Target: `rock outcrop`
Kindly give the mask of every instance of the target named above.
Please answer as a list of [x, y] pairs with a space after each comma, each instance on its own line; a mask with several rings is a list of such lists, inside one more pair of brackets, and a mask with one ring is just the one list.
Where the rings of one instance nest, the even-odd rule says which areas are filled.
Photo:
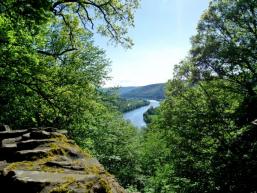
[[66, 137], [66, 131], [60, 130], [53, 128], [36, 128], [20, 130], [12, 130], [6, 126], [1, 126], [0, 131], [0, 140], [1, 144], [0, 153], [0, 192], [5, 193], [16, 193], [20, 192], [33, 193], [125, 193], [125, 190], [115, 181], [114, 177], [104, 170], [103, 166], [94, 158], [93, 158], [87, 153], [83, 151], [71, 140]]

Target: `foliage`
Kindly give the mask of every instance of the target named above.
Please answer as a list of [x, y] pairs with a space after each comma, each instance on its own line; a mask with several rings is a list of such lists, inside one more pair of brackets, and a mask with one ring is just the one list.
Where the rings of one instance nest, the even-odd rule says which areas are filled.
[[129, 99], [117, 98], [114, 105], [119, 111], [124, 113], [141, 107], [144, 106], [146, 106], [150, 104], [150, 102], [146, 100], [138, 99]]
[[81, 147], [86, 148], [91, 150], [91, 151], [106, 168], [108, 170], [117, 177], [117, 178], [124, 186], [128, 186], [132, 184], [136, 184], [136, 175], [138, 174], [139, 166], [138, 162], [139, 158], [137, 149], [139, 145], [139, 137], [136, 129], [123, 120], [122, 116], [119, 112], [114, 113], [111, 109], [104, 107], [102, 111], [98, 111], [99, 114], [96, 116], [95, 123], [87, 127], [87, 119], [84, 124], [74, 125], [74, 127], [71, 131], [76, 141]]
[[[157, 118], [152, 121], [146, 132], [146, 137], [144, 148], [150, 148], [141, 151], [145, 152], [152, 151], [157, 156], [153, 158], [151, 154], [145, 154], [144, 160], [158, 160], [154, 163], [146, 162], [146, 166], [150, 166], [152, 175], [145, 171], [147, 181], [143, 191], [148, 192], [181, 192], [185, 193], [204, 192], [256, 192], [256, 175], [252, 172], [256, 167], [257, 163], [256, 156], [256, 126], [254, 121], [257, 117], [256, 110], [257, 101], [256, 84], [256, 58], [257, 24], [256, 20], [257, 6], [256, 0], [241, 0], [237, 1], [227, 0], [212, 0], [207, 11], [203, 15], [198, 26], [197, 33], [192, 39], [192, 48], [189, 56], [182, 61], [175, 69], [173, 79], [168, 82], [165, 99], [160, 108]], [[154, 144], [163, 141], [158, 145], [158, 149], [162, 154], [156, 154]], [[151, 140], [151, 135], [157, 136]]]
[[[90, 108], [94, 109], [95, 93], [95, 88], [101, 84], [102, 79], [106, 77], [108, 61], [104, 57], [104, 52], [93, 46], [90, 40], [90, 35], [85, 33], [73, 22], [77, 32], [76, 36], [78, 40], [84, 38], [89, 40], [86, 44], [82, 45], [77, 44], [78, 49], [72, 52], [68, 52], [57, 58], [50, 56], [39, 54], [31, 47], [17, 45], [12, 46], [12, 49], [7, 49], [4, 45], [2, 55], [6, 59], [2, 61], [1, 86], [1, 97], [5, 99], [1, 105], [1, 121], [16, 127], [38, 125], [42, 126], [52, 125], [60, 127], [72, 123], [75, 119], [76, 114], [87, 114], [86, 109]], [[60, 52], [68, 47], [69, 42], [63, 42], [68, 35], [64, 26], [53, 23], [51, 27], [44, 37], [39, 35], [32, 38], [31, 44], [42, 44], [43, 51], [51, 53], [60, 50]], [[94, 61], [88, 58], [96, 58]], [[38, 43], [37, 38], [42, 41]], [[64, 37], [59, 37], [60, 33]]]
[[156, 119], [158, 114], [159, 114], [159, 111], [158, 110], [160, 109], [151, 107], [143, 114], [143, 118], [146, 123], [149, 124], [155, 120], [152, 119]]
[[[69, 32], [69, 39], [73, 40], [74, 37], [72, 23], [69, 19], [72, 16], [77, 18], [86, 31], [93, 32], [97, 32], [105, 36], [110, 37], [113, 42], [120, 43], [129, 48], [132, 44], [131, 39], [127, 36], [128, 28], [134, 25], [134, 12], [139, 6], [139, 0], [109, 0], [111, 1], [97, 0], [93, 1], [89, 0], [84, 1], [74, 0], [47, 0], [31, 1], [33, 0], [21, 1], [8, 0], [0, 2], [0, 9], [1, 13], [11, 19], [11, 23], [15, 26], [15, 24], [23, 24], [23, 26], [17, 25], [16, 27], [21, 27], [31, 29], [34, 34], [39, 32], [38, 26], [42, 25], [48, 20], [54, 17], [64, 22]], [[2, 42], [6, 42], [8, 40], [3, 37]]]
[[138, 7], [138, 1], [71, 1], [67, 0], [63, 1], [16, 1], [8, 0], [0, 3], [0, 32], [1, 59], [0, 68], [1, 90], [0, 95], [4, 100], [1, 101], [1, 112], [0, 121], [7, 124], [11, 124], [14, 127], [40, 125], [68, 126], [82, 119], [87, 119], [89, 123], [95, 109], [97, 109], [99, 96], [97, 90], [107, 75], [109, 61], [106, 59], [103, 51], [93, 45], [92, 38], [92, 30], [86, 26], [89, 24], [97, 26], [99, 32], [105, 35], [110, 36], [118, 42], [128, 45], [129, 41], [126, 36], [127, 27], [133, 24], [133, 10]]
[[[136, 132], [134, 128], [123, 121], [121, 115], [112, 109], [108, 110], [104, 101], [104, 97], [99, 90], [102, 84], [108, 77], [109, 66], [110, 61], [106, 57], [104, 51], [94, 45], [93, 38], [94, 33], [97, 32], [126, 47], [130, 47], [133, 43], [127, 36], [128, 27], [133, 26], [133, 14], [138, 5], [138, 0], [113, 0], [109, 1], [99, 0], [92, 1], [56, 0], [22, 1], [6, 0], [0, 2], [0, 99], [0, 123], [9, 125], [13, 128], [23, 128], [41, 126], [51, 126], [68, 129], [70, 134], [82, 147], [90, 149], [110, 171], [117, 175], [125, 185], [131, 183], [134, 175], [130, 167], [136, 168], [134, 166], [137, 159], [133, 160], [137, 153], [130, 142], [134, 139]], [[135, 147], [137, 141], [135, 138]]]
[[[131, 45], [126, 33], [129, 26], [133, 25], [133, 12], [138, 6], [138, 0], [82, 1], [71, 0], [55, 1], [21, 1], [8, 0], [0, 2], [0, 98], [0, 123], [9, 124], [13, 128], [40, 126], [52, 126], [68, 128], [70, 134], [80, 146], [90, 149], [109, 170], [117, 176], [122, 184], [131, 190], [150, 193], [159, 192], [197, 193], [202, 192], [242, 192], [251, 193], [256, 191], [256, 176], [255, 172], [257, 164], [256, 156], [257, 82], [256, 76], [257, 62], [256, 56], [257, 28], [257, 0], [212, 0], [207, 11], [203, 15], [198, 26], [197, 33], [192, 39], [192, 46], [189, 56], [176, 66], [173, 78], [167, 83], [166, 97], [160, 108], [154, 112], [148, 112], [150, 125], [146, 130], [140, 133], [122, 119], [122, 115], [114, 109], [121, 108], [124, 102], [114, 96], [105, 95], [100, 87], [108, 75], [109, 61], [102, 50], [94, 46], [93, 33], [98, 32], [127, 47]], [[145, 98], [154, 96], [159, 99], [163, 98], [163, 83], [139, 88], [129, 88], [122, 91], [128, 98]]]

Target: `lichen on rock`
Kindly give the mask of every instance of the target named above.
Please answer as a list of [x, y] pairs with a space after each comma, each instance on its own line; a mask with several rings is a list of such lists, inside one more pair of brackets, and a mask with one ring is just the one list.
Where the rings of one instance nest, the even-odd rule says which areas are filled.
[[1, 144], [0, 151], [0, 181], [1, 189], [9, 193], [23, 192], [30, 193], [124, 193], [126, 192], [116, 181], [114, 177], [104, 170], [103, 166], [94, 158], [89, 154], [81, 150], [73, 141], [68, 139], [66, 135], [67, 131], [49, 127], [45, 128], [37, 128], [18, 130], [11, 130], [7, 125], [0, 130], [0, 140]]

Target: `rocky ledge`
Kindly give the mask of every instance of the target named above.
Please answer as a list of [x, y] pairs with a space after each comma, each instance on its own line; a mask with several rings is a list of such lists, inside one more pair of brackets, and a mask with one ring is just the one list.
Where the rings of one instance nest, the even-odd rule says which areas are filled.
[[1, 192], [6, 193], [16, 193], [20, 192], [33, 193], [125, 193], [125, 190], [115, 181], [114, 177], [104, 170], [103, 166], [94, 158], [84, 151], [83, 151], [71, 140], [66, 137], [66, 130], [58, 130], [55, 128], [36, 128], [20, 130], [12, 130], [7, 126], [2, 126], [0, 130], [0, 140], [1, 144], [0, 153], [0, 180]]

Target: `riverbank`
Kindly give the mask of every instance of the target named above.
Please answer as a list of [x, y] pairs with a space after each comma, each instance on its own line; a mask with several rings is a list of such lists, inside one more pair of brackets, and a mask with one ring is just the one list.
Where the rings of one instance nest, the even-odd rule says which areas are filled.
[[116, 99], [112, 101], [112, 105], [117, 108], [117, 110], [123, 113], [125, 113], [141, 107], [149, 105], [151, 103], [147, 100], [143, 99], [128, 99], [117, 97], [118, 98], [114, 98]]
[[123, 105], [121, 107], [120, 111], [124, 113], [132, 111], [141, 107], [143, 107], [151, 104], [150, 103], [148, 100], [138, 99], [124, 99]]
[[147, 100], [149, 101], [149, 105], [141, 107], [131, 111], [124, 113], [123, 116], [124, 119], [130, 122], [136, 127], [140, 129], [141, 128], [146, 127], [146, 124], [144, 120], [143, 115], [148, 109], [152, 107], [155, 108], [159, 106], [160, 104], [160, 102], [155, 100]]

